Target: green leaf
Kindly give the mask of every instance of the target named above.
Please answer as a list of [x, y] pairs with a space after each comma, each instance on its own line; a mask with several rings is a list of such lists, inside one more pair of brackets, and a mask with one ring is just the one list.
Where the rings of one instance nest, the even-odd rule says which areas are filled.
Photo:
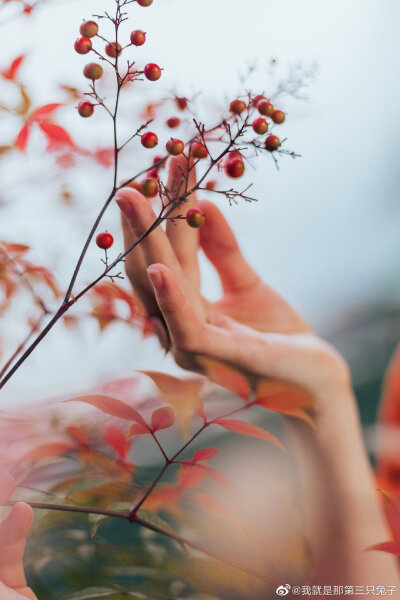
[[[89, 522], [91, 526], [91, 539], [95, 536], [100, 526], [106, 519], [111, 518], [107, 515], [101, 515], [92, 513], [88, 515]], [[112, 504], [109, 508], [110, 510], [125, 511], [129, 511], [130, 507], [131, 507], [131, 503], [125, 502], [117, 502]]]
[[84, 589], [69, 597], [68, 600], [99, 600], [99, 599], [114, 595], [119, 592], [115, 589], [102, 587], [92, 587]]
[[[174, 530], [169, 523], [159, 516], [145, 510], [140, 509], [137, 514], [144, 519], [155, 525], [164, 529], [172, 533], [176, 533]], [[188, 556], [188, 551], [186, 547], [183, 543], [178, 541], [171, 538], [172, 541], [176, 542], [186, 556]]]

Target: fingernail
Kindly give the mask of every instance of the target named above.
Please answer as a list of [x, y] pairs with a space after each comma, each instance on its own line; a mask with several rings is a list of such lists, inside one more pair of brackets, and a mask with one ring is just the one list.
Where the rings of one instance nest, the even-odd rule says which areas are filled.
[[148, 275], [153, 285], [156, 290], [160, 290], [164, 288], [165, 284], [164, 276], [163, 275], [161, 271], [155, 267], [150, 266], [147, 270]]
[[122, 197], [116, 197], [115, 200], [122, 212], [129, 218], [134, 218], [135, 214], [134, 208], [132, 203], [126, 199]]

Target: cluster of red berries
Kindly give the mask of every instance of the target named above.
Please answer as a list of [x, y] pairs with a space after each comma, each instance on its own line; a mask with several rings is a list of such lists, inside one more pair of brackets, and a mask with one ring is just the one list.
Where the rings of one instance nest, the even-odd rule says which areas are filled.
[[[269, 128], [269, 122], [263, 117], [268, 117], [276, 124], [282, 124], [285, 120], [285, 114], [282, 110], [276, 109], [270, 101], [263, 95], [257, 95], [252, 101], [252, 105], [256, 107], [261, 116], [256, 118], [252, 124], [253, 130], [259, 135], [263, 135], [267, 133]], [[235, 99], [230, 104], [230, 112], [238, 116], [242, 114], [248, 107], [246, 103], [240, 99]], [[264, 141], [265, 148], [270, 151], [277, 150], [281, 144], [279, 137], [275, 135], [270, 134]], [[241, 177], [240, 173], [241, 167], [232, 165], [228, 168], [226, 163], [225, 168], [228, 175], [232, 177]], [[231, 172], [240, 174], [231, 174]]]
[[[74, 47], [77, 53], [82, 54], [88, 54], [93, 48], [92, 38], [98, 36], [99, 26], [95, 21], [86, 21], [80, 26], [80, 30], [81, 37], [75, 41]], [[93, 82], [101, 79], [104, 73], [103, 67], [97, 63], [89, 63], [84, 67], [83, 72], [84, 76]], [[157, 81], [161, 76], [162, 70], [156, 63], [149, 63], [145, 65], [143, 72], [145, 77], [150, 81]], [[116, 42], [106, 43], [105, 54], [111, 58], [115, 58], [121, 54], [123, 49], [119, 43]], [[134, 30], [130, 36], [131, 45], [139, 47], [145, 43], [146, 39], [146, 33], [141, 30]], [[94, 111], [94, 105], [86, 100], [82, 100], [78, 105], [78, 112], [83, 117], [90, 117]], [[150, 6], [154, 0], [136, 0], [140, 6]], [[149, 148], [154, 146], [145, 146]]]

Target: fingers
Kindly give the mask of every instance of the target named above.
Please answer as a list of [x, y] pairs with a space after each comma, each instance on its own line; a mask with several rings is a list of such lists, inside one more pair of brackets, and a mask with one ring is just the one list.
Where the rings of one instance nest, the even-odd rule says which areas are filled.
[[[186, 276], [199, 288], [200, 283], [200, 279], [197, 255], [199, 243], [199, 235], [197, 230], [188, 226], [185, 220], [167, 221], [166, 232], [178, 259]], [[169, 169], [169, 177], [167, 187], [169, 191], [174, 196], [194, 188], [196, 184], [196, 173], [193, 160], [188, 161], [185, 156], [181, 155], [171, 159]], [[186, 215], [187, 210], [196, 205], [196, 194], [195, 192], [190, 195], [187, 201], [181, 204], [170, 216]], [[187, 181], [184, 175], [188, 174]]]
[[7, 586], [14, 588], [23, 588], [26, 584], [26, 582], [23, 565], [23, 559], [26, 537], [31, 526], [33, 515], [31, 507], [24, 503], [16, 503], [8, 517], [0, 524], [0, 548], [5, 548], [6, 552], [0, 552], [0, 580]]
[[[127, 256], [125, 260], [125, 267], [126, 273], [139, 297], [143, 303], [147, 311], [151, 315], [157, 315], [159, 311], [157, 304], [155, 300], [153, 290], [146, 271], [146, 265], [139, 245], [131, 251]], [[136, 242], [137, 238], [125, 214], [121, 210], [121, 221], [124, 239], [124, 247], [126, 251]]]
[[201, 346], [205, 334], [204, 325], [197, 316], [193, 308], [187, 299], [179, 283], [171, 270], [162, 264], [152, 264], [148, 269], [148, 273], [153, 286], [157, 301], [167, 325], [172, 340], [176, 348], [181, 351], [192, 351], [196, 345]]
[[215, 267], [220, 277], [223, 287], [226, 292], [233, 291], [243, 288], [247, 288], [259, 281], [257, 273], [252, 269], [244, 258], [237, 242], [235, 236], [222, 213], [213, 203], [207, 201], [203, 201], [198, 204], [206, 217], [204, 225], [200, 230], [200, 244], [207, 257]]
[[131, 189], [123, 189], [118, 192], [116, 201], [120, 208], [127, 218], [128, 222], [137, 238], [140, 240], [140, 247], [146, 266], [156, 262], [161, 262], [179, 273], [179, 264], [169, 241], [165, 233], [161, 227], [157, 226], [151, 233], [140, 239], [153, 225], [156, 220], [156, 216], [149, 202], [138, 191]]

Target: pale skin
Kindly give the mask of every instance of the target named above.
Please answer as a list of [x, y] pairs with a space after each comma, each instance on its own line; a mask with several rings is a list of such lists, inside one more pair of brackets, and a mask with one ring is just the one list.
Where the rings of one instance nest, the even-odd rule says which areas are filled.
[[[243, 257], [233, 233], [219, 209], [209, 202], [199, 202], [194, 195], [178, 210], [178, 214], [198, 205], [207, 216], [202, 230], [191, 229], [184, 221], [168, 222], [165, 233], [160, 226], [127, 256], [126, 269], [132, 284], [157, 326], [161, 343], [169, 346], [178, 364], [187, 370], [202, 371], [196, 356], [201, 355], [224, 361], [257, 378], [271, 377], [290, 382], [307, 391], [314, 401], [315, 432], [307, 424], [291, 418], [287, 418], [287, 426], [298, 463], [302, 489], [305, 530], [314, 559], [312, 570], [305, 583], [327, 585], [400, 586], [399, 572], [396, 559], [390, 555], [364, 549], [390, 537], [363, 442], [357, 408], [347, 364], [333, 348], [315, 335], [301, 316], [278, 294], [264, 283]], [[0, 526], [0, 596], [2, 600], [37, 600], [31, 589], [27, 587], [22, 563], [26, 536], [31, 524], [33, 510], [25, 504], [18, 502]], [[117, 201], [120, 208], [126, 248], [151, 226], [156, 217], [148, 200], [135, 190], [126, 188], [119, 191]], [[223, 290], [221, 300], [212, 304], [200, 296], [200, 273], [197, 256], [200, 247], [219, 274]], [[9, 474], [0, 471], [0, 505], [8, 503], [16, 485]], [[172, 160], [168, 187], [176, 190], [186, 161], [179, 157]], [[190, 188], [195, 184], [194, 170], [190, 175]], [[168, 336], [163, 333], [164, 326], [168, 328]]]
[[[27, 534], [31, 526], [33, 513], [31, 507], [24, 503], [18, 502], [13, 507], [10, 513], [0, 524], [0, 598], [3, 600], [37, 600], [36, 596], [27, 585], [24, 572], [23, 559]], [[15, 483], [12, 477], [7, 472], [0, 470], [0, 506], [7, 504], [15, 488]]]

